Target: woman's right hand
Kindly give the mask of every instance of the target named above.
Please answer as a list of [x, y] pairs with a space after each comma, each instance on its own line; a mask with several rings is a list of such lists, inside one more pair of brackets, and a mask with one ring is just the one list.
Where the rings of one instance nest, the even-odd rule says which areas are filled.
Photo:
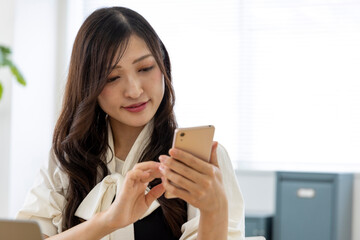
[[[138, 220], [146, 211], [150, 207], [151, 203], [162, 195], [165, 191], [162, 183], [154, 187], [146, 194], [144, 194], [149, 182], [162, 176], [159, 170], [160, 163], [152, 161], [135, 164], [134, 168], [126, 174], [124, 183], [111, 206], [105, 211], [95, 214], [92, 218], [65, 231], [49, 238], [52, 240], [69, 240], [73, 239], [82, 240], [98, 240], [116, 230], [124, 227]], [[48, 237], [44, 235], [45, 238]]]
[[165, 190], [162, 184], [160, 184], [154, 187], [145, 195], [145, 191], [149, 183], [156, 178], [161, 178], [162, 175], [159, 170], [160, 163], [151, 161], [136, 164], [133, 169], [126, 174], [124, 183], [111, 206], [105, 212], [107, 220], [109, 224], [108, 226], [114, 231], [117, 229], [122, 228], [130, 224], [135, 222], [142, 217], [153, 201], [160, 197], [164, 192]]

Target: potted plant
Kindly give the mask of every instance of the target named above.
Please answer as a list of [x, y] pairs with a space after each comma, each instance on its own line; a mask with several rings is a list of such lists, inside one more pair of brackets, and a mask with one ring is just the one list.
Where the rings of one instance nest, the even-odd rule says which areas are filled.
[[[8, 67], [15, 78], [16, 78], [17, 82], [24, 86], [26, 85], [26, 81], [24, 79], [22, 75], [18, 69], [15, 65], [11, 60], [10, 58], [11, 52], [10, 48], [0, 45], [0, 68], [4, 67]], [[3, 86], [0, 80], [0, 100], [1, 100], [3, 92]]]

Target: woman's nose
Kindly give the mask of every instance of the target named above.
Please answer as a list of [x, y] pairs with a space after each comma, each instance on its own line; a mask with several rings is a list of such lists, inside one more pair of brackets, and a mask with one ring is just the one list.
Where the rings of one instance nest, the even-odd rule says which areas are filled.
[[132, 98], [139, 98], [143, 92], [142, 86], [140, 80], [133, 76], [132, 77], [128, 77], [127, 82], [126, 88], [125, 91], [125, 97]]

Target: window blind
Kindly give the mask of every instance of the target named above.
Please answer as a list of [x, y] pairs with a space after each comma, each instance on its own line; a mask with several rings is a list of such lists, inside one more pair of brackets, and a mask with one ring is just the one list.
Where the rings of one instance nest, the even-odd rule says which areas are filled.
[[356, 1], [335, 1], [314, 0], [291, 1], [279, 0], [273, 1], [243, 0], [243, 27], [242, 31], [243, 51], [241, 57], [246, 64], [241, 65], [241, 79], [248, 84], [246, 97], [248, 113], [239, 121], [247, 123], [243, 128], [252, 130], [242, 136], [239, 144], [248, 150], [240, 152], [239, 168], [292, 169], [336, 171], [341, 170], [347, 171], [360, 170], [359, 158], [360, 136], [360, 22], [360, 3]]

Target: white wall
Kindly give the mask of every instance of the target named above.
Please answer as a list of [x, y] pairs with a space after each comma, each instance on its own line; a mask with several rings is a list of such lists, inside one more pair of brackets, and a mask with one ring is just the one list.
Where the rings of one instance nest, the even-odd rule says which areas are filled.
[[[270, 214], [275, 214], [276, 185], [276, 177], [275, 172], [265, 171], [237, 171], [237, 177], [244, 197], [246, 212], [260, 212]], [[360, 173], [355, 174], [354, 181], [353, 194], [353, 210], [352, 233], [352, 240], [360, 240], [360, 204]]]
[[259, 212], [273, 214], [275, 209], [276, 177], [275, 172], [267, 171], [241, 171], [236, 171], [238, 180], [244, 197], [245, 204], [245, 208], [246, 212]]
[[70, 54], [68, 50], [67, 27], [72, 26], [72, 28], [79, 27], [80, 22], [70, 23], [66, 22], [68, 10], [67, 6], [68, 0], [0, 0], [0, 43], [10, 45], [13, 49], [13, 58], [23, 74], [27, 82], [27, 86], [23, 87], [13, 82], [9, 71], [0, 70], [0, 78], [6, 87], [3, 99], [0, 103], [0, 217], [8, 217], [13, 218], [23, 203], [24, 199], [44, 161], [47, 161], [52, 139], [52, 135], [55, 123], [61, 104], [61, 99], [64, 88]]
[[23, 203], [25, 196], [32, 184], [40, 166], [48, 157], [49, 150], [51, 145], [51, 137], [54, 125], [55, 116], [54, 111], [55, 105], [54, 100], [54, 96], [56, 77], [56, 46], [57, 26], [56, 22], [57, 18], [57, 0], [36, 0], [32, 1], [24, 0], [17, 0], [15, 4], [14, 47], [14, 59], [21, 70], [27, 82], [26, 88], [14, 84], [12, 93], [11, 116], [11, 142], [10, 149], [11, 153], [10, 158], [10, 189], [7, 196], [9, 197], [9, 216], [14, 217], [16, 213]]
[[[13, 80], [10, 73], [9, 69], [0, 68], [0, 80], [3, 85], [4, 89], [3, 97], [0, 101], [0, 197], [0, 217], [6, 217], [8, 213], [8, 200], [7, 195], [2, 193], [7, 193], [9, 188], [9, 169], [10, 149], [11, 109], [11, 102], [12, 84]], [[14, 16], [14, 2], [11, 0], [0, 0], [0, 44], [11, 47], [13, 46], [13, 38]]]

